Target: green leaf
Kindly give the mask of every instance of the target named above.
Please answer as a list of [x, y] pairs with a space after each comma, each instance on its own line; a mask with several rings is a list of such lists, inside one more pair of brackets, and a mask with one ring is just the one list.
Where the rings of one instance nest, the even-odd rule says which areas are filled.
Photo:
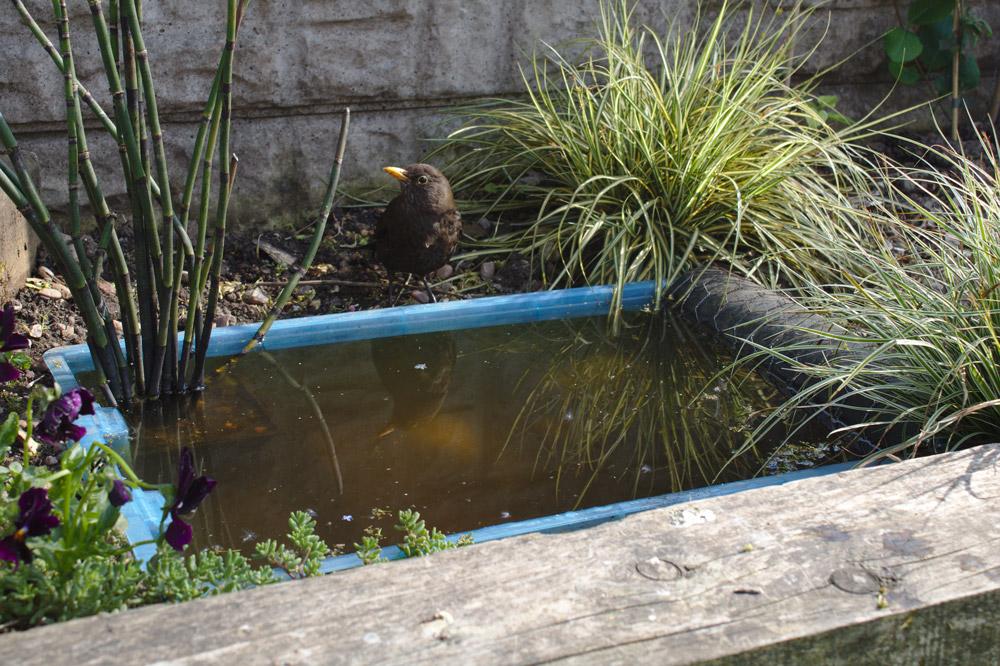
[[967, 54], [961, 61], [959, 65], [959, 82], [961, 90], [970, 90], [977, 87], [981, 78], [981, 73], [976, 58], [971, 54]]
[[891, 62], [899, 63], [903, 63], [911, 61], [918, 57], [923, 49], [923, 45], [917, 35], [910, 31], [900, 27], [896, 27], [886, 34], [884, 42], [884, 49]]
[[920, 60], [927, 70], [936, 70], [950, 67], [953, 50], [955, 43], [951, 22], [947, 21], [942, 21], [930, 25], [922, 26], [917, 33], [924, 47]]
[[815, 98], [817, 103], [820, 108], [827, 108], [831, 109], [835, 107], [838, 101], [838, 97], [835, 95], [820, 95]]
[[12, 445], [16, 438], [18, 423], [18, 417], [16, 413], [10, 413], [7, 419], [0, 427], [0, 452], [4, 452], [6, 448]]
[[[978, 86], [981, 78], [981, 73], [977, 62], [974, 56], [970, 54], [962, 59], [959, 65], [959, 84], [961, 92], [966, 92], [973, 89]], [[939, 94], [944, 95], [952, 93], [952, 71], [949, 69], [935, 80], [936, 87]]]
[[938, 95], [945, 95], [950, 93], [952, 88], [951, 83], [951, 72], [949, 71], [935, 78], [935, 85]]
[[910, 24], [919, 25], [925, 25], [939, 21], [948, 16], [954, 9], [956, 4], [956, 0], [916, 0], [909, 6], [907, 14], [907, 19]]
[[906, 66], [899, 62], [891, 61], [888, 64], [889, 70], [893, 77], [899, 82], [905, 85], [912, 85], [919, 79], [919, 75], [916, 69], [911, 67]]

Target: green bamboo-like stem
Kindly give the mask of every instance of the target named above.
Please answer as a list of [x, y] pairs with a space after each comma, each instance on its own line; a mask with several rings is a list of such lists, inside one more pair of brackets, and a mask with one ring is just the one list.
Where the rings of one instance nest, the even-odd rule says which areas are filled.
[[[90, 6], [107, 79], [114, 104], [116, 124], [119, 130], [119, 145], [124, 149], [123, 164], [126, 170], [126, 181], [131, 185], [130, 194], [134, 219], [137, 282], [143, 347], [153, 348], [155, 331], [155, 304], [152, 286], [149, 279], [152, 272], [146, 245], [155, 241], [155, 220], [152, 213], [152, 205], [148, 178], [142, 167], [142, 163], [136, 138], [125, 101], [125, 94], [115, 64], [107, 26], [101, 9], [100, 0], [87, 0]], [[151, 354], [142, 353], [146, 372], [151, 359]], [[154, 241], [150, 241], [143, 232], [153, 227]], [[122, 34], [122, 45], [127, 54], [129, 40]], [[125, 58], [125, 69], [128, 74], [130, 58]], [[147, 392], [156, 390], [147, 383], [145, 387]], [[141, 392], [141, 383], [137, 377], [136, 386]]]
[[121, 71], [121, 55], [118, 24], [119, 18], [119, 4], [118, 0], [109, 0], [109, 35], [111, 42], [111, 48], [118, 71]]
[[[21, 0], [13, 0], [13, 4], [21, 17], [22, 21], [29, 29], [40, 43], [61, 72], [65, 73], [65, 67], [61, 55], [34, 20]], [[106, 130], [114, 136], [117, 132], [116, 127], [100, 105], [92, 95], [84, 86], [77, 82], [78, 91], [80, 96], [99, 120]]]
[[[232, 185], [229, 160], [232, 101], [232, 79], [237, 23], [237, 0], [228, 0], [227, 9], [226, 41], [222, 61], [222, 76], [220, 84], [221, 111], [219, 137], [220, 182], [214, 232], [214, 253], [208, 302], [202, 328], [198, 335], [197, 350], [193, 372], [192, 384], [197, 389], [203, 388], [205, 362], [218, 296], [227, 217]], [[235, 156], [233, 156], [234, 167], [232, 171], [235, 176]]]
[[[21, 0], [13, 0], [15, 6], [20, 14], [23, 21], [53, 60], [60, 72], [64, 72], [64, 65], [60, 54], [34, 20]], [[79, 95], [99, 120], [108, 133], [117, 138], [118, 134], [116, 125], [89, 91], [77, 80], [77, 87]], [[116, 68], [120, 70], [120, 52], [118, 36], [118, 21], [117, 1], [113, 0], [109, 3], [111, 8], [109, 16], [109, 31], [115, 56]], [[151, 181], [151, 186], [154, 197], [159, 198], [160, 190], [157, 182]]]
[[[122, 374], [123, 392], [127, 397], [131, 395], [131, 381], [128, 368], [141, 368], [141, 364], [138, 335], [138, 316], [128, 266], [115, 227], [115, 215], [110, 211], [97, 180], [95, 171], [89, 157], [86, 135], [82, 119], [82, 114], [78, 105], [76, 116], [79, 143], [80, 171], [101, 237], [99, 248], [106, 252], [107, 246], [111, 248], [111, 274], [119, 304], [127, 357], [124, 361], [119, 358], [119, 368], [124, 363]], [[102, 272], [100, 266], [95, 266], [94, 273], [99, 279]], [[120, 357], [121, 351], [116, 344], [116, 357]]]
[[82, 239], [79, 202], [79, 155], [77, 90], [74, 63], [69, 33], [69, 20], [64, 0], [52, 0], [53, 10], [57, 23], [63, 67], [64, 87], [67, 116], [68, 172], [68, 193], [72, 241], [76, 254], [76, 259], [84, 279], [86, 287], [97, 308], [98, 314], [101, 318], [111, 351], [115, 354], [116, 366], [114, 371], [105, 367], [112, 392], [120, 399], [127, 402], [128, 398], [126, 390], [127, 382], [123, 384], [121, 374], [123, 359], [119, 358], [121, 353], [108, 311], [98, 288]]
[[[174, 255], [172, 226], [173, 210], [170, 194], [169, 178], [155, 93], [146, 47], [142, 35], [137, 6], [134, 0], [123, 0], [121, 7], [129, 25], [129, 30], [135, 53], [145, 106], [147, 121], [154, 154], [159, 187], [163, 234], [162, 255], [158, 255], [154, 247], [154, 264], [161, 276], [160, 293], [161, 316], [157, 334], [153, 368], [149, 381], [151, 387], [160, 386], [171, 320], [169, 313], [174, 309]], [[162, 256], [162, 267], [157, 260], [157, 256]]]
[[[101, 325], [95, 304], [87, 288], [79, 265], [73, 258], [60, 232], [53, 222], [32, 180], [19, 145], [4, 118], [0, 113], [0, 142], [8, 154], [17, 176], [20, 187], [16, 189], [8, 178], [2, 176], [3, 186], [58, 264], [88, 329], [89, 339], [93, 342], [92, 351], [94, 355], [95, 367], [99, 366], [106, 375], [115, 372], [115, 364], [108, 339]], [[106, 396], [112, 394], [106, 380], [99, 385]]]
[[[213, 258], [210, 277], [209, 294], [202, 327], [198, 335], [195, 362], [192, 375], [191, 388], [195, 390], [204, 390], [204, 372], [208, 346], [218, 300], [221, 274], [221, 267], [225, 236], [225, 218], [220, 219], [217, 218], [213, 243]], [[237, 158], [234, 153], [231, 166], [223, 163], [219, 176], [227, 175], [227, 180], [220, 185], [219, 209], [220, 214], [224, 215], [223, 206], [227, 204], [230, 195], [237, 162]]]
[[326, 224], [332, 209], [342, 165], [350, 116], [349, 107], [343, 110], [339, 137], [328, 185], [320, 212], [316, 220], [314, 234], [309, 248], [273, 305], [267, 316], [249, 342], [223, 366], [216, 370], [216, 374], [221, 374], [229, 369], [261, 343], [295, 288], [310, 266], [315, 257], [325, 232]]
[[13, 168], [5, 162], [0, 159], [0, 169], [7, 178], [19, 192], [21, 188], [19, 178]]
[[[177, 336], [179, 316], [179, 298], [174, 297], [170, 305], [170, 328], [171, 334], [168, 340], [168, 356], [166, 362], [169, 371], [169, 389], [171, 393], [178, 394], [184, 390], [183, 374], [180, 372], [178, 360], [179, 352], [177, 342]], [[174, 282], [179, 288], [185, 263], [185, 258], [190, 271], [194, 261], [194, 249], [186, 230], [178, 218], [174, 217], [174, 231], [178, 236], [180, 242], [177, 247], [177, 258], [175, 262]]]
[[[198, 229], [198, 249], [190, 255], [188, 315], [185, 324], [184, 337], [179, 354], [177, 373], [180, 381], [184, 382], [197, 315], [200, 311], [203, 288], [202, 274], [208, 209], [211, 185], [210, 175], [212, 155], [217, 137], [221, 106], [218, 95], [222, 74], [222, 57], [207, 100], [192, 151], [183, 194], [179, 209], [180, 227], [186, 230], [189, 217], [191, 200], [200, 165], [205, 164]], [[244, 12], [249, 0], [241, 0], [237, 12], [237, 37]], [[171, 305], [172, 312], [177, 312], [179, 288]]]
[[208, 216], [211, 196], [212, 155], [216, 145], [221, 117], [221, 102], [216, 95], [216, 103], [210, 114], [208, 136], [203, 149], [202, 181], [198, 223], [198, 234], [196, 242], [194, 263], [189, 274], [189, 292], [188, 317], [186, 322], [184, 339], [181, 350], [178, 371], [181, 377], [187, 378], [186, 371], [193, 337], [202, 335], [202, 316], [201, 299], [204, 292], [207, 276], [205, 252]]

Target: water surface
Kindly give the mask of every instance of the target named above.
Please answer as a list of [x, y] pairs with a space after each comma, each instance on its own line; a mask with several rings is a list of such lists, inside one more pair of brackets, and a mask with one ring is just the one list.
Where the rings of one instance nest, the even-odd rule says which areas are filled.
[[[748, 452], [734, 459], [748, 432], [779, 399], [772, 387], [752, 374], [727, 371], [730, 360], [699, 332], [663, 313], [629, 313], [617, 334], [612, 334], [606, 317], [568, 319], [286, 349], [249, 355], [196, 398], [147, 406], [135, 425], [132, 446], [137, 474], [148, 482], [173, 481], [179, 446], [190, 445], [202, 472], [218, 480], [218, 486], [194, 518], [195, 545], [251, 548], [256, 539], [284, 537], [290, 510], [306, 510], [317, 518], [319, 536], [350, 551], [368, 527], [382, 527], [388, 545], [398, 540], [390, 527], [399, 509], [416, 508], [429, 524], [449, 533], [752, 477], [776, 469], [771, 448]], [[835, 447], [808, 442], [781, 458], [781, 471], [822, 462], [836, 454]]]

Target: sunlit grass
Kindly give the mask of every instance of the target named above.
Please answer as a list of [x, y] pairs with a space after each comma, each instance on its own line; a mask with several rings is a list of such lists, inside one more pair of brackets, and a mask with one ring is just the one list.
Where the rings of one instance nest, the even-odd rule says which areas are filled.
[[[974, 160], [941, 146], [930, 149], [914, 146], [947, 168], [886, 169], [893, 183], [884, 202], [882, 214], [907, 220], [897, 227], [897, 246], [873, 249], [864, 244], [847, 242], [842, 249], [856, 253], [861, 269], [844, 275], [838, 289], [814, 287], [806, 292], [804, 302], [811, 309], [847, 326], [844, 335], [831, 337], [831, 346], [843, 343], [852, 351], [830, 354], [827, 362], [815, 365], [797, 364], [797, 369], [810, 377], [811, 387], [789, 400], [780, 412], [822, 405], [845, 422], [843, 429], [879, 448], [870, 457], [896, 457], [1000, 440], [1000, 194], [996, 136], [983, 138], [985, 157]], [[760, 353], [789, 358], [789, 350], [780, 348]]]
[[[454, 111], [465, 122], [444, 142], [441, 151], [460, 156], [449, 168], [454, 189], [465, 199], [466, 209], [513, 221], [509, 231], [487, 242], [484, 249], [529, 252], [550, 287], [581, 283], [616, 283], [653, 279], [665, 285], [696, 264], [719, 258], [768, 285], [779, 280], [830, 279], [835, 267], [851, 263], [829, 239], [862, 232], [854, 202], [866, 191], [867, 178], [845, 139], [865, 133], [864, 125], [837, 131], [823, 120], [812, 94], [814, 79], [792, 86], [787, 83], [810, 54], [792, 56], [810, 12], [740, 16], [740, 23], [730, 23], [731, 8], [724, 2], [717, 19], [684, 31], [675, 28], [665, 38], [633, 23], [626, 1], [611, 0], [603, 5], [598, 37], [578, 40], [559, 48], [542, 45], [534, 52], [523, 76], [526, 98], [485, 100]], [[583, 59], [573, 61], [564, 53], [584, 51]]]

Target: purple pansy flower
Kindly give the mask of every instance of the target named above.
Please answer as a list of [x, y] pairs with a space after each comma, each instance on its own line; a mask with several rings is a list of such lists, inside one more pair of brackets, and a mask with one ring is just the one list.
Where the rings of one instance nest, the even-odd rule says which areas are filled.
[[33, 556], [26, 544], [26, 538], [49, 534], [52, 529], [60, 524], [58, 518], [51, 514], [52, 505], [44, 488], [31, 488], [22, 493], [18, 501], [20, 516], [14, 521], [15, 532], [0, 541], [0, 559], [12, 562], [17, 570], [20, 560], [29, 563], [33, 560]]
[[203, 475], [195, 478], [193, 453], [187, 446], [181, 448], [178, 470], [178, 478], [175, 498], [168, 510], [172, 521], [164, 535], [168, 544], [180, 553], [193, 537], [191, 527], [184, 522], [180, 520], [180, 516], [192, 513], [204, 500], [216, 485], [216, 481]]
[[94, 414], [94, 399], [90, 392], [81, 387], [75, 387], [50, 404], [35, 431], [35, 435], [38, 439], [51, 443], [80, 440], [86, 432], [85, 428], [74, 425], [74, 421], [81, 415], [89, 415]]
[[116, 507], [120, 507], [132, 500], [132, 495], [128, 486], [121, 479], [115, 479], [109, 492], [109, 500], [112, 505]]
[[[12, 351], [28, 347], [30, 341], [24, 336], [14, 332], [15, 324], [15, 314], [13, 305], [7, 305], [0, 314], [0, 353]], [[4, 359], [0, 359], [0, 383], [10, 382], [20, 377], [21, 373], [15, 366]]]

